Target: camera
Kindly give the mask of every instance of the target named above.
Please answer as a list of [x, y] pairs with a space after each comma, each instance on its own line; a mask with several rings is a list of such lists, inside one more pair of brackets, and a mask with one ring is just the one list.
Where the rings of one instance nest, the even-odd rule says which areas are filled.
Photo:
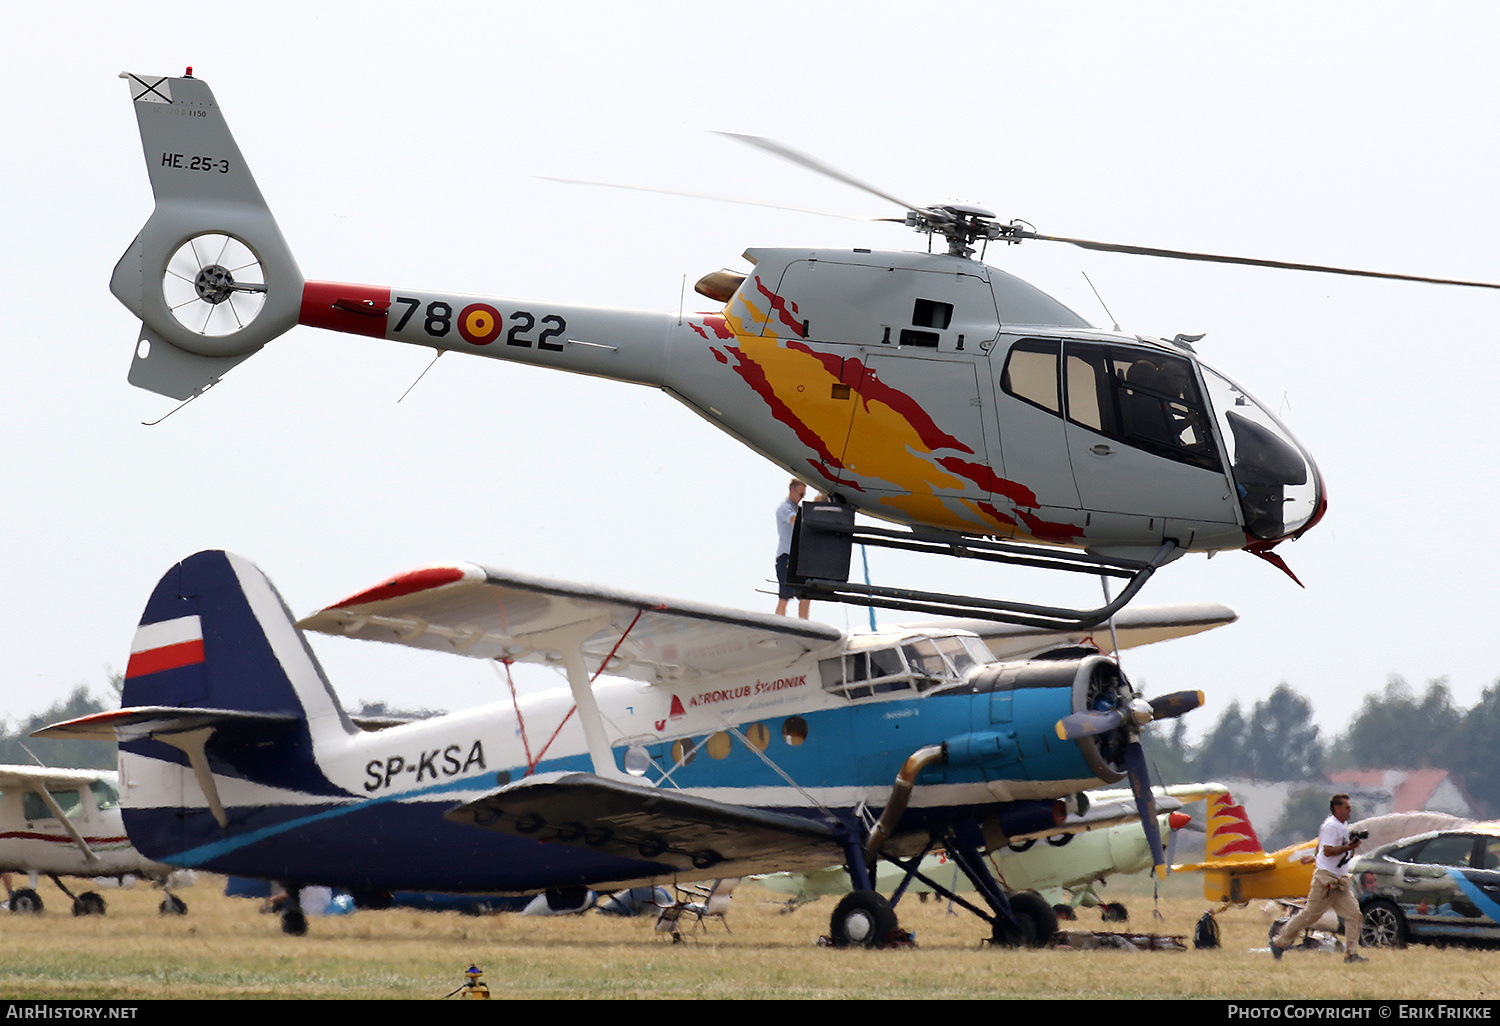
[[1355, 830], [1349, 832], [1349, 838], [1351, 842], [1360, 842], [1369, 838], [1369, 829], [1361, 829]]

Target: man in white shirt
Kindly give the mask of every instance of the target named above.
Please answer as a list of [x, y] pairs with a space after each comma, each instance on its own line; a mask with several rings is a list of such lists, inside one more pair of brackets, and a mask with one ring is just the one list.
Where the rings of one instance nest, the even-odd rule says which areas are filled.
[[[802, 481], [791, 479], [788, 496], [777, 507], [775, 516], [778, 535], [778, 545], [776, 561], [777, 577], [779, 585], [776, 615], [785, 615], [788, 603], [796, 591], [787, 581], [793, 529], [799, 505], [805, 496], [806, 486]], [[809, 618], [810, 599], [799, 597], [799, 616], [803, 619]]]
[[1316, 850], [1315, 869], [1305, 908], [1284, 927], [1270, 943], [1274, 959], [1280, 960], [1283, 952], [1330, 907], [1344, 922], [1346, 952], [1345, 962], [1351, 963], [1368, 961], [1357, 952], [1363, 922], [1358, 902], [1351, 890], [1348, 865], [1352, 852], [1359, 847], [1360, 840], [1350, 841], [1347, 825], [1352, 809], [1348, 794], [1335, 794], [1330, 801], [1331, 814], [1320, 827]]

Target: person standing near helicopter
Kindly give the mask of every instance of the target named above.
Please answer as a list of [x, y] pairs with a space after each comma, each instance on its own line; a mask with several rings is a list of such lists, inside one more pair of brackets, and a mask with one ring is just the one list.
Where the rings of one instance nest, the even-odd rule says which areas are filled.
[[793, 530], [799, 506], [806, 494], [806, 484], [794, 478], [790, 481], [788, 495], [777, 507], [775, 515], [778, 540], [778, 548], [775, 562], [778, 585], [778, 602], [775, 611], [777, 615], [786, 615], [788, 602], [795, 595], [799, 599], [798, 616], [803, 619], [809, 618], [810, 600], [797, 594], [796, 590], [788, 582], [788, 576]]

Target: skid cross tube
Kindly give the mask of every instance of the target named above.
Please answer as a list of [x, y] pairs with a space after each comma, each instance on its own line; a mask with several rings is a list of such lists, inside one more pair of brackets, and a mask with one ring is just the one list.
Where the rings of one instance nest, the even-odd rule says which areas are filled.
[[[1118, 559], [1036, 545], [916, 531], [906, 531], [855, 525], [851, 507], [827, 503], [804, 503], [799, 511], [790, 560], [788, 579], [808, 598], [941, 615], [972, 617], [1047, 629], [1091, 628], [1104, 622], [1130, 602], [1156, 570], [1170, 560], [1180, 547], [1176, 541], [1167, 539], [1149, 560]], [[847, 580], [853, 544], [874, 546], [1117, 578], [1128, 581], [1120, 594], [1100, 607], [1085, 610], [854, 583]]]

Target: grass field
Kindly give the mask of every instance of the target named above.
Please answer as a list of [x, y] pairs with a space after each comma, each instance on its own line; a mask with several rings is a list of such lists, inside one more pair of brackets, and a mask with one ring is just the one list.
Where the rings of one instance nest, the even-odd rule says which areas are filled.
[[[971, 916], [949, 916], [942, 905], [907, 899], [900, 909], [903, 925], [915, 932], [919, 946], [909, 950], [841, 951], [815, 946], [834, 904], [826, 898], [789, 915], [779, 912], [772, 893], [747, 882], [736, 894], [728, 933], [716, 922], [677, 946], [654, 934], [650, 919], [624, 920], [595, 915], [554, 919], [385, 911], [311, 921], [308, 937], [290, 938], [251, 900], [225, 898], [216, 879], [181, 892], [191, 911], [183, 918], [158, 917], [159, 893], [147, 888], [103, 891], [110, 907], [106, 918], [73, 918], [62, 895], [46, 881], [40, 890], [50, 909], [38, 918], [0, 913], [0, 997], [89, 999], [224, 998], [439, 998], [462, 983], [462, 969], [477, 962], [496, 998], [1033, 998], [1406, 998], [1493, 999], [1500, 996], [1500, 951], [1426, 948], [1371, 952], [1367, 965], [1347, 966], [1334, 954], [1290, 952], [1278, 965], [1265, 950], [1267, 923], [1256, 907], [1232, 911], [1221, 917], [1221, 950], [1175, 952], [998, 950], [980, 946], [981, 927]], [[1130, 907], [1131, 922], [1110, 929], [1188, 935], [1207, 905], [1192, 878], [1169, 880], [1160, 907], [1164, 921], [1153, 921], [1150, 881], [1113, 882], [1108, 893]], [[1078, 926], [1099, 927], [1097, 913], [1089, 911]]]

